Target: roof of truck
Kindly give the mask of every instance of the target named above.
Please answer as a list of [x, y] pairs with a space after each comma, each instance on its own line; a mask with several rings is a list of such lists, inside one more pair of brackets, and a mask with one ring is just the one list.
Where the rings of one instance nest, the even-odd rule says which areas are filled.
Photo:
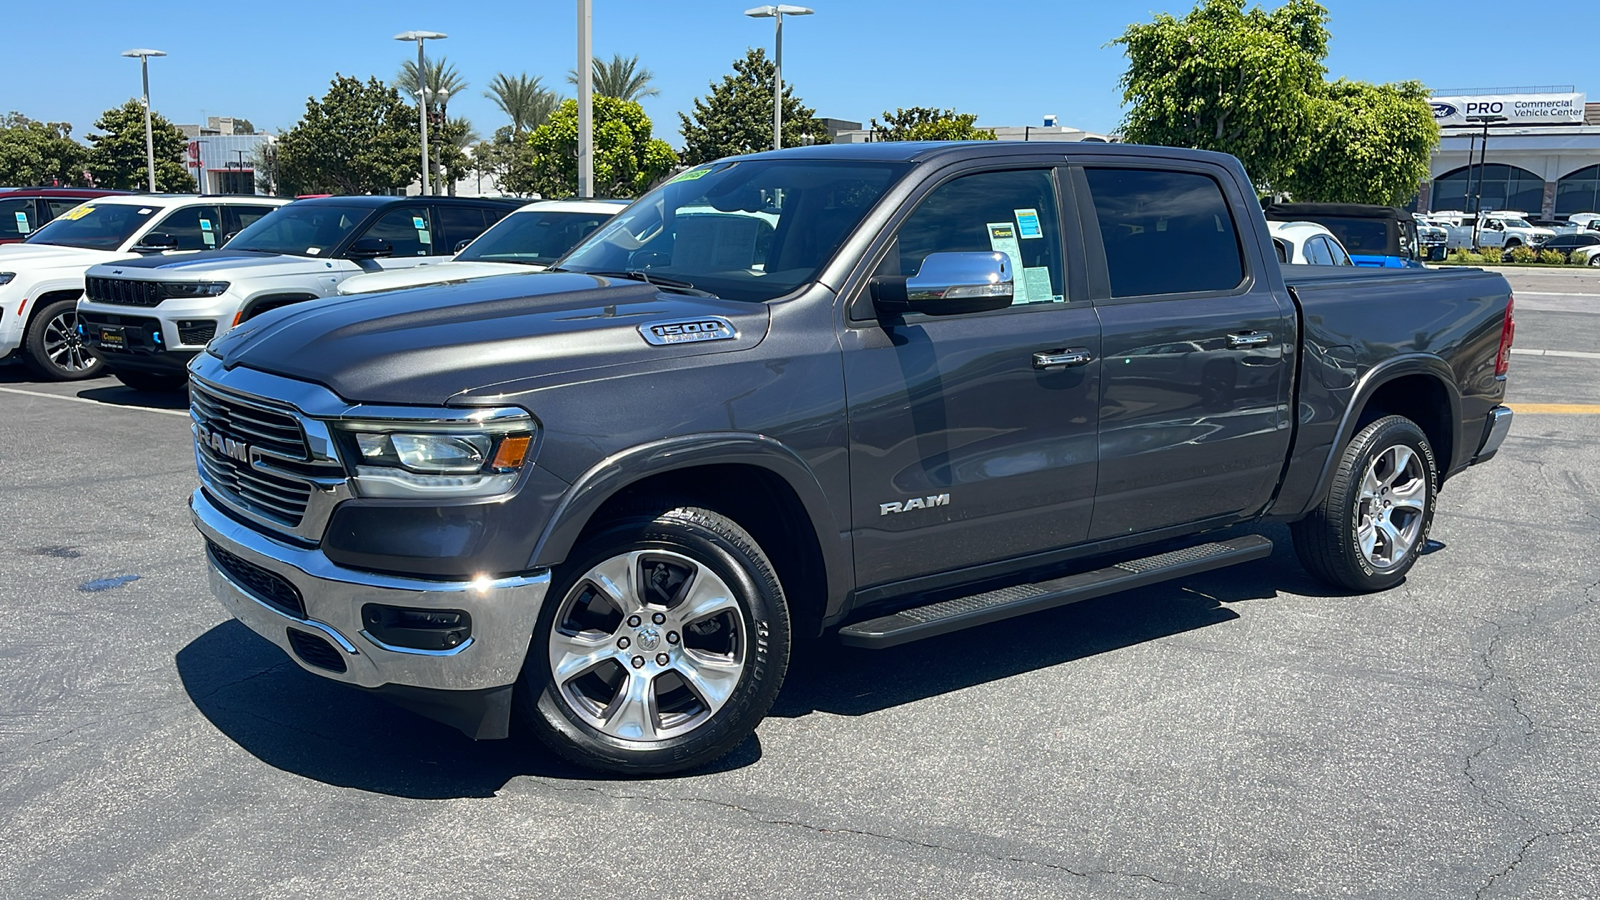
[[940, 157], [977, 158], [1011, 155], [1059, 154], [1064, 157], [1089, 155], [1102, 156], [1154, 156], [1167, 159], [1185, 159], [1215, 162], [1234, 159], [1226, 154], [1194, 149], [1092, 141], [1072, 142], [976, 141], [924, 142], [874, 141], [860, 144], [833, 144], [788, 148], [732, 157], [737, 159], [800, 158], [806, 159], [835, 160], [922, 162]]

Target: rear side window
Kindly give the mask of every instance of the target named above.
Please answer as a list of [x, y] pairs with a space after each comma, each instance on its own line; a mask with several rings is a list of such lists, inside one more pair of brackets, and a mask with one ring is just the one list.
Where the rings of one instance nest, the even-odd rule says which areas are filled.
[[37, 225], [33, 198], [13, 198], [0, 200], [0, 238], [18, 240], [30, 235]]
[[1132, 169], [1085, 169], [1106, 255], [1112, 297], [1121, 297], [1232, 290], [1244, 279], [1241, 247], [1232, 214], [1218, 183], [1208, 176], [1182, 172]]
[[48, 219], [53, 219], [86, 201], [78, 198], [49, 198], [44, 201], [47, 207]]
[[441, 205], [434, 208], [434, 213], [442, 236], [438, 242], [445, 252], [452, 252], [457, 244], [474, 239], [486, 229], [486, 224], [484, 210], [474, 207], [450, 206]]

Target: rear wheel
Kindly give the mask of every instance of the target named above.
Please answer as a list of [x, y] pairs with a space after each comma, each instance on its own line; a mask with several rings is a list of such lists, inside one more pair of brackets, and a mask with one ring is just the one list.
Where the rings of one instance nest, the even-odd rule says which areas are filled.
[[174, 392], [182, 390], [188, 381], [185, 375], [132, 371], [113, 371], [113, 375], [126, 386], [136, 390], [148, 392]]
[[584, 543], [557, 572], [515, 694], [516, 713], [556, 754], [585, 767], [632, 774], [667, 773], [708, 763], [730, 752], [754, 731], [775, 698], [787, 667], [790, 642], [788, 611], [782, 589], [765, 554], [750, 535], [730, 519], [704, 509], [680, 507], [653, 517], [618, 522]]
[[79, 322], [75, 299], [65, 299], [49, 303], [38, 310], [29, 324], [24, 339], [24, 358], [31, 369], [44, 379], [58, 381], [86, 379], [100, 374], [103, 367], [102, 362], [85, 343], [78, 331]]
[[1413, 565], [1427, 538], [1434, 512], [1438, 468], [1425, 434], [1409, 418], [1388, 415], [1363, 428], [1347, 445], [1324, 500], [1308, 517], [1291, 525], [1296, 552], [1303, 566], [1314, 576], [1340, 587], [1362, 592], [1382, 591], [1399, 583]]

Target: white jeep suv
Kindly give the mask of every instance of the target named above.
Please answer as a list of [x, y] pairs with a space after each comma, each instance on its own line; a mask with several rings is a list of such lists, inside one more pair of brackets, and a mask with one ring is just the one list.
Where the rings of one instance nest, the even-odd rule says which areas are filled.
[[273, 198], [246, 196], [145, 195], [108, 195], [87, 201], [67, 211], [31, 234], [25, 242], [0, 245], [0, 357], [22, 359], [41, 377], [52, 380], [84, 379], [101, 373], [102, 363], [80, 335], [75, 307], [84, 290], [86, 270], [98, 263], [152, 257], [163, 259], [218, 247], [234, 232], [239, 231], [287, 202]]

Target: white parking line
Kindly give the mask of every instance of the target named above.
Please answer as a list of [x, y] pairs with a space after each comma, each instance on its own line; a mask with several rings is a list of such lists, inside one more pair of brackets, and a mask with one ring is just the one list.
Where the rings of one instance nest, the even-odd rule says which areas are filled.
[[105, 409], [122, 409], [143, 411], [160, 414], [188, 417], [188, 410], [174, 410], [132, 405], [113, 404], [75, 396], [66, 396], [36, 391], [32, 391], [12, 388], [0, 387], [0, 392], [50, 399], [89, 404]]
[[1600, 293], [1545, 292], [1538, 291], [1518, 290], [1513, 290], [1513, 294], [1519, 296], [1546, 297], [1582, 297], [1600, 299]]
[[1512, 348], [1511, 353], [1515, 355], [1522, 355], [1571, 358], [1600, 360], [1600, 352], [1574, 351]]

